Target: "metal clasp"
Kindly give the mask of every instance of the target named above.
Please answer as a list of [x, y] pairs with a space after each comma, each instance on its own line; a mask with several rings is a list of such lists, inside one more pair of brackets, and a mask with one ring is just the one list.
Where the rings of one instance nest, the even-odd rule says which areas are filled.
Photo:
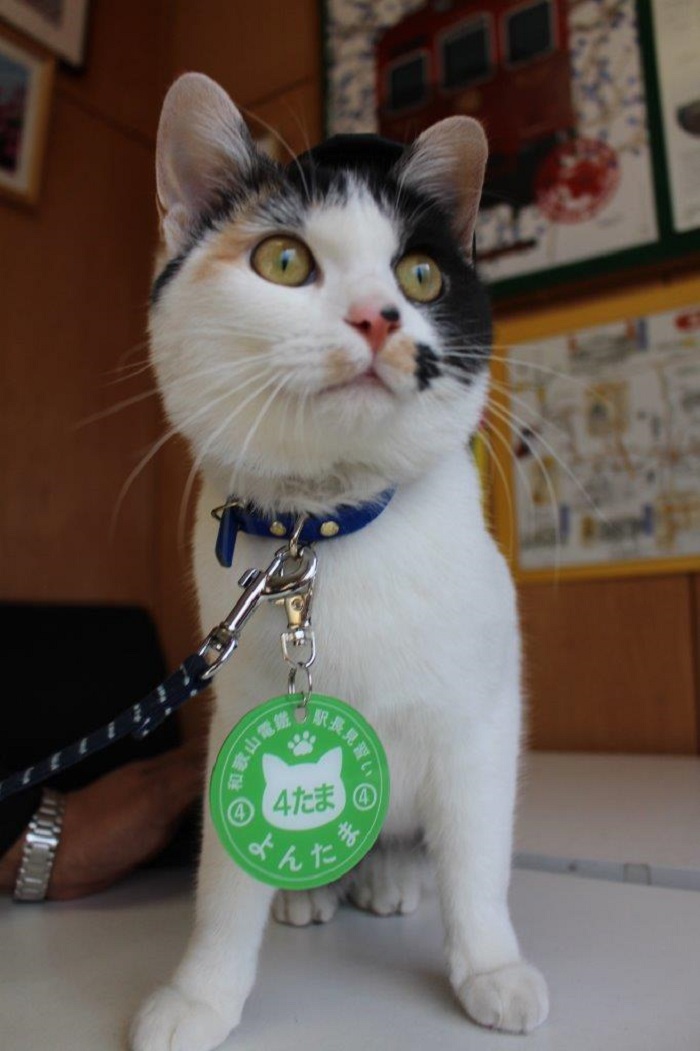
[[289, 544], [278, 550], [265, 571], [253, 568], [246, 571], [238, 582], [244, 590], [238, 601], [226, 618], [210, 632], [197, 652], [206, 659], [211, 658], [211, 663], [202, 675], [205, 680], [211, 679], [236, 649], [242, 628], [263, 600], [292, 600], [297, 596], [304, 596], [311, 592], [317, 569], [317, 555], [311, 547], [298, 547], [296, 540], [299, 534], [295, 531], [294, 545]]
[[[283, 599], [289, 627], [281, 635], [283, 657], [289, 667], [288, 684], [288, 692], [290, 696], [300, 694], [301, 698], [297, 710], [297, 717], [305, 718], [306, 709], [312, 690], [311, 668], [316, 658], [316, 646], [315, 635], [311, 622], [311, 605], [313, 597], [313, 585], [304, 593]], [[305, 685], [300, 688], [297, 679], [298, 673], [303, 673]]]

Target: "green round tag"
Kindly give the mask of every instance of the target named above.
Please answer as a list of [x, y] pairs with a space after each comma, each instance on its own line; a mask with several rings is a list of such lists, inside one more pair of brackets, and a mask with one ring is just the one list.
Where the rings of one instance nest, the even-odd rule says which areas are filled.
[[210, 781], [209, 800], [213, 823], [226, 850], [241, 867], [257, 879], [283, 889], [310, 889], [335, 881], [360, 861], [377, 840], [389, 802], [389, 774], [385, 752], [373, 728], [355, 709], [335, 698], [311, 693], [303, 723], [295, 718], [301, 695], [286, 695], [271, 699], [247, 714], [232, 730], [219, 752]]

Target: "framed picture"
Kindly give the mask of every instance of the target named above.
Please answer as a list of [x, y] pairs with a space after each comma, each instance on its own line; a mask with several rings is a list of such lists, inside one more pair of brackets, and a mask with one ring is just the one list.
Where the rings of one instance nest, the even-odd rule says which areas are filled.
[[39, 192], [55, 64], [52, 58], [39, 55], [13, 43], [0, 32], [0, 194], [25, 203], [35, 203]]
[[491, 485], [495, 531], [519, 581], [664, 573], [700, 569], [700, 279], [693, 278], [612, 297], [603, 301], [502, 322], [498, 327], [492, 398], [486, 433], [493, 457]]
[[676, 0], [651, 0], [653, 53], [660, 122], [663, 142], [664, 182], [663, 189], [666, 193], [670, 224], [674, 233], [681, 234], [700, 228], [700, 64], [697, 57], [700, 47], [700, 1], [690, 0], [679, 4]]
[[53, 53], [73, 65], [82, 64], [88, 0], [0, 0], [0, 16], [25, 34], [43, 45]]
[[650, 114], [648, 91], [653, 36], [648, 5], [627, 0], [403, 0], [367, 4], [360, 0], [325, 0], [328, 132], [378, 131], [400, 141], [410, 140], [428, 125], [450, 114], [473, 115], [485, 125], [492, 148], [477, 233], [479, 270], [499, 298], [552, 284], [646, 264], [700, 248], [700, 236], [669, 237], [657, 204], [664, 177], [657, 158], [659, 133], [656, 102]]

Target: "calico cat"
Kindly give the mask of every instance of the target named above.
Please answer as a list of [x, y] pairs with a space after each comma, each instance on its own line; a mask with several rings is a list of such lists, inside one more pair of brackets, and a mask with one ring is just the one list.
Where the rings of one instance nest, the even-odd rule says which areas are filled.
[[[314, 688], [349, 701], [372, 723], [386, 747], [391, 775], [390, 807], [378, 845], [343, 883], [305, 892], [278, 892], [246, 875], [223, 851], [208, 816], [205, 820], [194, 933], [173, 979], [145, 1002], [132, 1028], [133, 1051], [207, 1051], [219, 1045], [237, 1024], [254, 981], [258, 952], [271, 906], [277, 919], [296, 924], [329, 920], [341, 896], [380, 914], [410, 911], [418, 902], [423, 875], [423, 845], [435, 867], [444, 920], [450, 982], [468, 1016], [485, 1026], [526, 1033], [542, 1023], [549, 1011], [546, 985], [538, 970], [522, 960], [507, 905], [517, 761], [521, 731], [520, 646], [514, 593], [507, 568], [483, 522], [478, 475], [465, 444], [479, 423], [488, 394], [489, 305], [472, 266], [472, 240], [487, 154], [484, 132], [465, 116], [443, 119], [406, 148], [368, 136], [332, 139], [284, 168], [257, 152], [236, 108], [222, 89], [203, 75], [186, 74], [173, 85], [165, 101], [157, 138], [157, 184], [163, 246], [150, 319], [152, 358], [170, 420], [189, 440], [203, 479], [194, 540], [194, 566], [203, 627], [220, 622], [241, 569], [266, 564], [280, 541], [244, 535], [237, 542], [234, 570], [222, 569], [214, 558], [210, 510], [234, 495], [267, 513], [329, 514], [340, 504], [357, 505], [395, 488], [384, 511], [360, 532], [321, 543], [314, 620], [318, 649]], [[245, 712], [281, 691], [280, 611], [267, 606], [258, 612], [234, 658], [217, 677], [209, 766], [230, 729]]]

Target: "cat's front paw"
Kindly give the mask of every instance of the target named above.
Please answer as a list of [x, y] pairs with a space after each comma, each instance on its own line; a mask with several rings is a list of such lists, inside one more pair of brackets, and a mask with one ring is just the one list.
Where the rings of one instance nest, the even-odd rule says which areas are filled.
[[514, 1033], [529, 1033], [545, 1021], [549, 1012], [549, 1000], [546, 982], [538, 969], [520, 960], [490, 972], [471, 975], [455, 992], [469, 1016], [482, 1026]]
[[278, 922], [294, 926], [306, 926], [313, 923], [325, 923], [332, 919], [337, 910], [339, 902], [339, 893], [334, 885], [320, 887], [307, 891], [291, 891], [281, 890], [276, 893], [272, 908], [273, 916]]
[[164, 986], [156, 991], [142, 1006], [132, 1024], [130, 1035], [130, 1051], [213, 1051], [225, 1040], [233, 1026], [206, 1003], [189, 999], [172, 986]]

